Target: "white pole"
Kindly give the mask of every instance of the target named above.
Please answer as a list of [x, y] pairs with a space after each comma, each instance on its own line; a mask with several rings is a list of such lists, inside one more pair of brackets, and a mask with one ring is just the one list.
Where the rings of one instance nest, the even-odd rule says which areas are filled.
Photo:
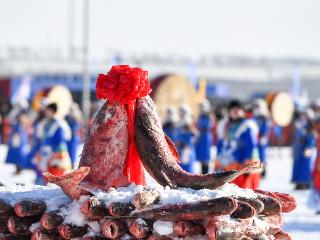
[[68, 51], [69, 59], [71, 59], [71, 61], [74, 57], [74, 20], [74, 0], [69, 0], [68, 3], [68, 18], [67, 37]]
[[84, 124], [86, 132], [87, 132], [90, 110], [91, 101], [90, 100], [90, 81], [89, 60], [89, 41], [90, 9], [90, 1], [88, 0], [84, 0], [83, 5], [83, 88], [82, 103], [82, 107], [84, 120]]

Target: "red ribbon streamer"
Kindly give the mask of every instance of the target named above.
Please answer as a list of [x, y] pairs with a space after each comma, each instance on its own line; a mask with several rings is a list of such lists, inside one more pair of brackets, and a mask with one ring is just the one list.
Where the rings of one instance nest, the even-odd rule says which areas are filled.
[[128, 119], [128, 131], [129, 139], [128, 150], [125, 163], [124, 169], [124, 173], [128, 178], [129, 181], [138, 185], [145, 185], [145, 181], [144, 170], [141, 160], [139, 156], [135, 142], [135, 114], [136, 104], [137, 103], [133, 102], [132, 103], [126, 104], [126, 108]]

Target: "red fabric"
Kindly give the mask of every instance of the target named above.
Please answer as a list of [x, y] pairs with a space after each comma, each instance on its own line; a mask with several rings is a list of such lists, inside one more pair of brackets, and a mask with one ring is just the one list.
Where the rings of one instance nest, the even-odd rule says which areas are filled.
[[259, 188], [260, 180], [260, 173], [252, 173], [248, 175], [242, 175], [233, 180], [232, 182], [241, 188], [245, 188], [254, 189], [254, 190]]
[[48, 170], [48, 172], [52, 174], [52, 175], [59, 176], [63, 176], [65, 172], [65, 170], [57, 167], [49, 167]]
[[[314, 166], [312, 174], [313, 181], [313, 185], [315, 190], [320, 191], [320, 137], [319, 138], [318, 136], [317, 143], [317, 157]], [[319, 136], [320, 136], [320, 124], [318, 124], [320, 123], [316, 124], [316, 128], [318, 135]]]
[[145, 185], [144, 169], [138, 153], [134, 138], [135, 128], [134, 130], [135, 124], [134, 120], [135, 118], [135, 102], [126, 105], [127, 112], [128, 118], [128, 127], [129, 141], [129, 145], [125, 164], [124, 169], [124, 173], [128, 178], [129, 182], [133, 182], [138, 185]]
[[315, 163], [313, 174], [313, 183], [315, 190], [320, 191], [320, 156], [318, 156]]
[[136, 67], [131, 67], [127, 65], [118, 65], [112, 67], [110, 71], [106, 75], [102, 74], [99, 74], [96, 85], [96, 94], [97, 98], [103, 99], [107, 99], [110, 101], [117, 101], [123, 104], [128, 104], [134, 101], [138, 98], [143, 97], [147, 95], [151, 92], [150, 84], [148, 78], [148, 72]]

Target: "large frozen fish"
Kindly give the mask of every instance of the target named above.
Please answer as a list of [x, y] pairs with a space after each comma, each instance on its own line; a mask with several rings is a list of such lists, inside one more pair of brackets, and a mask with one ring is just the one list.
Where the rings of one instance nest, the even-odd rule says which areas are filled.
[[82, 151], [79, 167], [80, 168], [64, 176], [57, 177], [45, 172], [48, 181], [59, 185], [68, 196], [76, 199], [86, 192], [99, 189], [103, 190], [107, 190], [111, 187], [125, 186], [129, 185], [128, 178], [123, 173], [123, 169], [127, 153], [128, 145], [127, 117], [125, 105], [114, 102], [105, 102], [97, 114], [91, 126]]
[[239, 171], [228, 171], [203, 175], [192, 174], [183, 170], [178, 163], [179, 156], [173, 143], [163, 132], [161, 122], [157, 112], [155, 104], [149, 96], [141, 98], [137, 101], [135, 124], [135, 139], [139, 154], [145, 168], [154, 179], [160, 184], [164, 186], [167, 185], [174, 188], [179, 187], [184, 187], [196, 189], [200, 189], [204, 188], [213, 189], [217, 188], [243, 174], [254, 170], [260, 168], [260, 164], [256, 162], [249, 164]]

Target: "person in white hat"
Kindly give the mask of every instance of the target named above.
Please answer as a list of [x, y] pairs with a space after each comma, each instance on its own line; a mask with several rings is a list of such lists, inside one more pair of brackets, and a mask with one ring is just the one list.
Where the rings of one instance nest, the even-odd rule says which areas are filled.
[[195, 169], [194, 168], [194, 164], [196, 160], [195, 149], [195, 143], [197, 135], [196, 130], [194, 126], [193, 115], [191, 108], [187, 105], [182, 105], [179, 109], [179, 115], [180, 119], [178, 124], [176, 137], [175, 142], [179, 153], [181, 158], [181, 162], [180, 164], [183, 169], [188, 172], [194, 173]]
[[167, 136], [171, 138], [172, 141], [175, 141], [177, 126], [179, 118], [177, 109], [175, 107], [171, 106], [169, 106], [166, 110], [166, 115], [163, 122], [163, 129]]

